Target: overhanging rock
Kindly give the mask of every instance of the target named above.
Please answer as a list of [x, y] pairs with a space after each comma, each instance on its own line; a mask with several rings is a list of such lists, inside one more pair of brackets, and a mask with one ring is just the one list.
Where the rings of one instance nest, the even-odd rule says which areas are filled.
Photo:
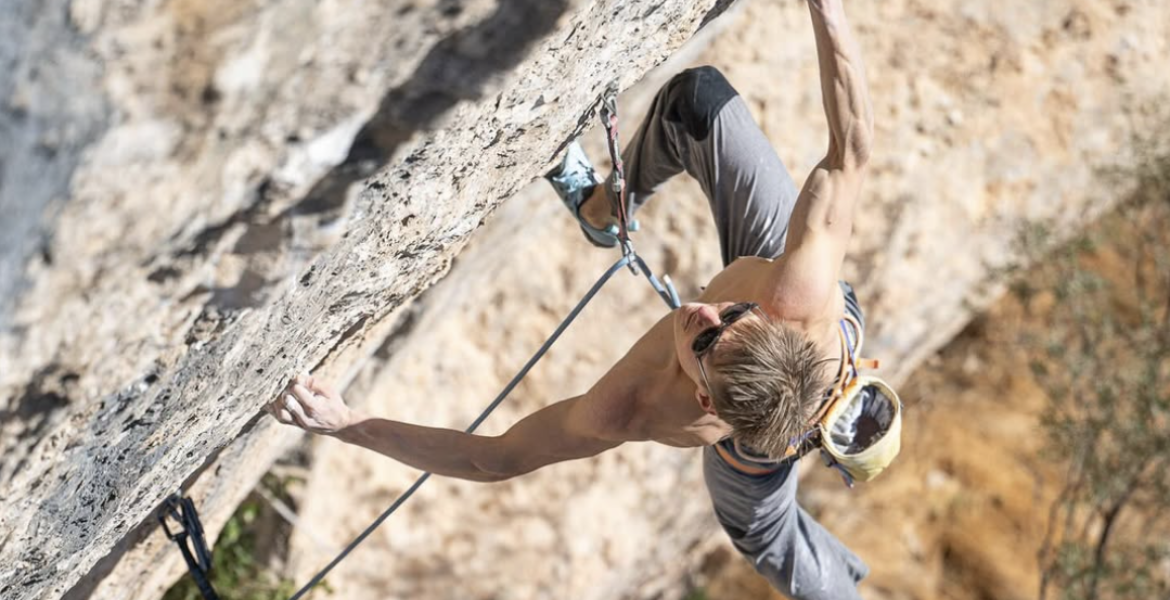
[[[624, 89], [731, 4], [731, 0], [676, 1], [624, 0], [570, 6], [544, 41], [501, 78], [499, 94], [457, 107], [443, 130], [416, 146], [405, 160], [371, 178], [342, 236], [270, 302], [246, 303], [229, 311], [204, 311], [190, 319], [142, 319], [143, 335], [132, 344], [113, 344], [106, 353], [150, 357], [140, 362], [122, 360], [117, 391], [68, 408], [23, 454], [20, 464], [10, 468], [0, 503], [0, 596], [19, 600], [87, 595], [136, 548], [162, 498], [198, 477], [207, 495], [197, 499], [205, 513], [222, 519], [281, 447], [268, 423], [253, 427], [258, 408], [279, 389], [287, 373], [325, 365], [335, 373], [348, 371], [371, 332], [385, 328], [387, 315], [438, 279], [467, 239], [496, 205], [545, 169], [558, 150], [580, 127], [599, 91], [615, 81]], [[106, 257], [122, 255], [122, 262], [109, 264], [114, 284], [90, 272], [96, 284], [72, 302], [75, 309], [100, 314], [132, 306], [136, 298], [117, 293], [117, 269], [151, 265], [154, 239], [132, 228], [139, 215], [129, 210], [109, 235]], [[207, 123], [157, 123], [137, 138], [166, 144], [162, 154], [248, 132], [212, 131], [205, 141], [182, 137]], [[55, 357], [45, 365], [60, 365], [77, 344], [65, 338], [47, 351], [33, 333], [6, 334], [3, 357], [15, 365], [21, 350]], [[47, 397], [43, 389], [74, 384], [81, 375], [46, 367], [22, 379], [5, 380], [6, 391], [23, 382], [29, 404]], [[99, 42], [103, 25], [121, 18], [80, 1], [71, 6], [72, 27]], [[195, 94], [199, 101], [222, 102], [216, 94], [248, 93], [247, 69], [217, 71], [217, 81], [227, 90], [207, 86]], [[78, 138], [69, 151], [77, 161], [95, 161], [90, 145], [94, 136]], [[192, 257], [223, 236], [227, 227], [193, 238]], [[163, 328], [187, 327], [182, 349], [168, 348]], [[154, 282], [167, 282], [180, 268], [151, 271]], [[236, 455], [199, 472], [223, 448]], [[248, 153], [242, 152], [226, 168], [247, 169]], [[49, 259], [30, 277], [34, 291], [43, 270], [56, 268]], [[100, 208], [107, 197], [68, 199]], [[101, 139], [102, 150], [119, 150], [118, 140]], [[283, 12], [262, 13], [280, 29]], [[88, 238], [57, 232], [74, 244], [90, 243]], [[16, 415], [19, 401], [11, 396], [3, 410]], [[37, 311], [22, 304], [13, 322]], [[215, 218], [214, 210], [201, 209], [190, 217]], [[247, 484], [216, 487], [214, 480]], [[221, 19], [247, 16], [229, 13], [212, 16]], [[107, 169], [128, 169], [127, 163], [113, 163]], [[124, 304], [99, 305], [116, 297]], [[187, 40], [196, 52], [201, 40]], [[117, 52], [113, 45], [94, 52]], [[239, 445], [228, 446], [243, 432]]]
[[[1165, 120], [1142, 106], [1160, 106], [1168, 83], [1161, 59], [1169, 22], [1162, 4], [1133, 2], [1124, 18], [1098, 0], [1046, 5], [1022, 12], [1009, 0], [981, 3], [918, 1], [847, 4], [868, 68], [877, 142], [843, 276], [855, 284], [867, 317], [867, 354], [883, 359], [882, 377], [896, 383], [941, 346], [1004, 286], [1003, 265], [1027, 259], [1013, 243], [1022, 227], [1041, 225], [1060, 238], [1129, 193], [1134, 132], [1162, 132]], [[707, 544], [726, 544], [704, 490], [699, 450], [627, 443], [592, 459], [561, 463], [503, 483], [487, 485], [438, 477], [330, 575], [335, 598], [347, 600], [503, 598], [681, 598], [699, 570]], [[345, 397], [372, 414], [432, 426], [463, 427], [533, 351], [617, 253], [589, 247], [543, 181], [503, 205], [460, 256], [453, 271], [412, 306], [413, 329], [349, 388]], [[751, 2], [694, 64], [716, 64], [728, 75], [799, 182], [824, 154], [825, 125], [807, 8], [800, 2]], [[548, 403], [586, 391], [666, 310], [643, 282], [626, 273], [611, 283], [480, 431], [495, 435]], [[326, 438], [314, 438], [312, 468], [291, 546], [292, 573], [303, 582], [412, 482], [416, 472], [382, 456]], [[638, 250], [657, 270], [671, 274], [684, 298], [693, 298], [721, 268], [716, 235], [702, 190], [686, 177], [676, 177], [639, 214]], [[866, 583], [873, 591], [915, 589], [918, 583], [889, 565], [889, 532], [908, 526], [896, 516], [925, 493], [919, 485], [893, 490], [885, 475], [862, 489], [848, 490], [835, 481], [804, 488], [806, 508], [835, 507], [821, 522], [834, 534], [869, 540], [870, 546], [853, 549], [874, 568]], [[908, 415], [958, 400], [917, 384], [901, 387]], [[657, 85], [622, 96], [624, 123], [636, 122]], [[892, 520], [870, 521], [871, 512], [851, 512], [859, 493], [882, 505]], [[603, 156], [599, 130], [585, 140], [590, 156]], [[833, 478], [814, 458], [804, 466]], [[905, 446], [902, 456], [926, 450]], [[907, 468], [901, 457], [890, 473]]]

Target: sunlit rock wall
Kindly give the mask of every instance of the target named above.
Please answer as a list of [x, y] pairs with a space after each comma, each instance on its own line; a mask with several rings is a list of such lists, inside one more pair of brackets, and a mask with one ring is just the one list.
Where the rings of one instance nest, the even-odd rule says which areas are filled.
[[[6, 226], [0, 270], [0, 594], [5, 598], [155, 597], [182, 563], [157, 532], [152, 513], [167, 494], [188, 487], [202, 509], [210, 537], [293, 435], [254, 418], [290, 372], [308, 368], [344, 380], [393, 327], [392, 311], [433, 283], [493, 208], [543, 171], [607, 84], [630, 85], [731, 3], [723, 0], [589, 2], [502, 0], [495, 2], [174, 1], [14, 0], [1, 14], [0, 203]], [[360, 199], [351, 202], [348, 184], [372, 175]]]
[[[1134, 141], [1164, 129], [1170, 11], [1163, 3], [1083, 0], [1039, 3], [894, 1], [846, 3], [867, 64], [878, 135], [843, 276], [854, 282], [869, 319], [868, 353], [884, 360], [881, 375], [897, 382], [941, 346], [1000, 291], [1003, 265], [1021, 259], [1013, 241], [1025, 225], [1044, 225], [1059, 234], [1078, 227], [1124, 196], [1134, 183], [1125, 176]], [[489, 485], [434, 479], [330, 578], [339, 598], [632, 598], [677, 597], [708, 545], [724, 543], [702, 484], [697, 451], [630, 443], [596, 459], [557, 465], [513, 481]], [[473, 419], [617, 255], [586, 244], [545, 183], [537, 182], [499, 209], [457, 261], [450, 275], [415, 304], [409, 327], [351, 386], [346, 397], [376, 414], [424, 424], [462, 428]], [[657, 84], [688, 63], [718, 65], [737, 87], [799, 183], [823, 155], [827, 139], [811, 29], [802, 2], [749, 2], [699, 56], [671, 66], [623, 98], [623, 132], [631, 132]], [[498, 434], [530, 411], [586, 390], [665, 310], [642, 280], [623, 273], [615, 278], [483, 429]], [[293, 570], [303, 581], [406, 488], [416, 473], [368, 452], [319, 439], [294, 546]], [[636, 245], [653, 267], [671, 274], [684, 298], [693, 296], [720, 268], [715, 232], [698, 186], [681, 176], [649, 204]], [[599, 162], [605, 151], [595, 130], [586, 147]], [[865, 597], [905, 597], [900, 590], [870, 590]]]

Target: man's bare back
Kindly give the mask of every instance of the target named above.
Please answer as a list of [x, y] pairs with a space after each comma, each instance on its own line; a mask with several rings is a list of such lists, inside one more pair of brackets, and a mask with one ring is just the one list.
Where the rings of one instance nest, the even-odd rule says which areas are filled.
[[[805, 334], [815, 341], [822, 356], [839, 360], [841, 350], [836, 327], [844, 312], [844, 300], [834, 285], [826, 298], [803, 299], [795, 316], [784, 311], [795, 306], [791, 299], [778, 304], [771, 289], [762, 285], [776, 269], [784, 268], [782, 256], [774, 260], [743, 256], [715, 276], [699, 298], [666, 315], [653, 326], [588, 394], [611, 415], [624, 415], [610, 431], [615, 441], [653, 441], [677, 447], [709, 446], [730, 434], [730, 427], [696, 402], [696, 375], [695, 356], [687, 350], [691, 339], [704, 329], [719, 324], [718, 310], [739, 302], [755, 302], [771, 318]], [[824, 368], [835, 370], [835, 362], [829, 361]]]

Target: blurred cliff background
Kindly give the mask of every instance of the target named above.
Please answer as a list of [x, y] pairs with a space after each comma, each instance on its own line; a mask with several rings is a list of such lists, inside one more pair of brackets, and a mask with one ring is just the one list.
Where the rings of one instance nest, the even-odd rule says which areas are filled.
[[[0, 489], [0, 598], [162, 598], [197, 598], [179, 556], [151, 516], [160, 498], [182, 486], [198, 501], [216, 548], [215, 582], [224, 598], [286, 598], [407, 487], [417, 472], [330, 439], [308, 439], [255, 414], [291, 370], [308, 368], [341, 385], [349, 402], [389, 418], [463, 429], [523, 363], [616, 255], [587, 245], [545, 182], [537, 181], [608, 80], [620, 79], [622, 133], [631, 135], [657, 86], [690, 64], [717, 65], [739, 90], [799, 184], [825, 151], [826, 135], [812, 34], [804, 1], [677, 2], [217, 0], [6, 0], [0, 24]], [[902, 456], [881, 478], [850, 491], [811, 458], [804, 467], [801, 502], [872, 567], [863, 596], [896, 599], [1170, 598], [1170, 525], [1166, 509], [1170, 444], [1170, 150], [1166, 143], [1170, 8], [1158, 0], [961, 1], [887, 0], [845, 4], [866, 61], [877, 140], [845, 270], [870, 321], [866, 344], [907, 404]], [[728, 545], [710, 512], [696, 451], [629, 443], [604, 455], [495, 485], [434, 479], [329, 577], [314, 598], [779, 598]], [[537, 407], [585, 391], [664, 310], [642, 281], [620, 274], [481, 431], [494, 435]], [[639, 252], [690, 298], [720, 269], [714, 229], [697, 185], [680, 176], [640, 214]], [[608, 167], [599, 129], [585, 132], [586, 150]]]

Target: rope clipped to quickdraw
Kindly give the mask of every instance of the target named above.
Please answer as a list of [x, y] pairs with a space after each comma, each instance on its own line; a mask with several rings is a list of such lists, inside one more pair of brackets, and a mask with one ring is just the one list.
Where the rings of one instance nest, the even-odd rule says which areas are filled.
[[[176, 492], [166, 499], [156, 515], [168, 539], [175, 542], [179, 547], [193, 580], [205, 600], [218, 600], [218, 596], [208, 580], [208, 576], [212, 563], [211, 553], [207, 546], [199, 516], [191, 499]], [[172, 531], [168, 523], [168, 516], [177, 523], [178, 529]]]
[[621, 153], [618, 129], [617, 95], [619, 91], [618, 82], [614, 81], [604, 91], [599, 106], [598, 113], [606, 133], [607, 148], [613, 165], [613, 175], [611, 185], [614, 212], [617, 216], [619, 225], [618, 238], [624, 256], [630, 257], [629, 268], [635, 274], [641, 272], [668, 306], [673, 309], [681, 306], [681, 301], [669, 277], [665, 274], [661, 283], [641, 258], [636, 254], [629, 234], [637, 230], [635, 222], [629, 220], [628, 189]]
[[607, 87], [600, 104], [599, 115], [606, 133], [607, 146], [613, 166], [613, 176], [611, 186], [615, 212], [617, 214], [619, 229], [618, 238], [625, 252], [630, 241], [629, 235], [630, 229], [626, 190], [627, 189], [618, 133], [617, 94], [617, 86], [616, 82]]
[[[537, 351], [497, 396], [481, 413], [464, 432], [469, 434], [474, 432], [514, 389], [557, 340], [610, 278], [623, 268], [628, 267], [637, 274], [639, 269], [664, 302], [673, 310], [681, 305], [676, 291], [667, 276], [660, 281], [641, 258], [634, 251], [629, 236], [625, 198], [626, 183], [618, 143], [616, 101], [617, 86], [610, 86], [603, 98], [599, 112], [606, 130], [610, 153], [614, 162], [615, 174], [613, 183], [614, 197], [618, 198], [619, 234], [623, 256], [607, 269]], [[336, 557], [289, 599], [299, 600], [387, 519], [419, 489], [432, 474], [426, 471], [377, 518], [339, 553]]]

